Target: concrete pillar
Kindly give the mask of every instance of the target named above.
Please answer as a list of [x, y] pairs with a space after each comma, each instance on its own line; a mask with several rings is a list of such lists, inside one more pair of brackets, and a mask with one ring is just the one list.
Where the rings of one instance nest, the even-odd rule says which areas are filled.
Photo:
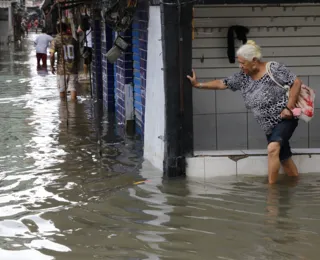
[[9, 6], [8, 9], [8, 33], [7, 37], [8, 41], [12, 42], [14, 38], [14, 34], [13, 19], [13, 11], [12, 6]]
[[191, 71], [192, 61], [192, 4], [185, 2], [179, 6], [175, 0], [169, 0], [165, 3], [161, 3], [162, 42], [164, 78], [165, 102], [165, 128], [164, 169], [164, 177], [175, 177], [185, 175], [186, 165], [185, 157], [192, 155], [193, 151], [192, 106], [192, 89], [185, 75], [190, 75]]
[[104, 106], [107, 110], [109, 112], [114, 112], [115, 108], [115, 103], [114, 98], [115, 94], [114, 85], [114, 65], [108, 62], [106, 57], [105, 55], [113, 46], [113, 36], [112, 29], [105, 24], [103, 29], [104, 33], [104, 37], [102, 39], [102, 51], [103, 55], [102, 60], [102, 66], [103, 88], [103, 100]]
[[[96, 15], [98, 16], [94, 16], [93, 27], [92, 39], [93, 47], [93, 51], [92, 72], [92, 83], [93, 93], [96, 98], [100, 100], [102, 100], [103, 96], [102, 81], [102, 61], [101, 40], [101, 23], [100, 16]], [[96, 12], [98, 15], [99, 10], [95, 10], [95, 14]]]
[[[132, 84], [133, 80], [133, 69], [132, 48], [131, 44], [126, 50], [126, 52], [121, 55], [118, 59], [115, 66], [116, 81], [115, 88], [115, 103], [116, 115], [118, 123], [125, 125], [126, 124], [125, 97], [125, 84]], [[132, 31], [129, 27], [124, 33], [120, 33], [121, 37], [123, 37], [127, 43], [131, 43], [132, 39]]]
[[135, 120], [136, 126], [135, 128], [138, 135], [143, 136], [144, 134], [145, 107], [147, 68], [148, 27], [149, 13], [149, 7], [147, 1], [140, 1], [137, 8], [132, 25], [132, 36], [133, 68], [134, 95]]

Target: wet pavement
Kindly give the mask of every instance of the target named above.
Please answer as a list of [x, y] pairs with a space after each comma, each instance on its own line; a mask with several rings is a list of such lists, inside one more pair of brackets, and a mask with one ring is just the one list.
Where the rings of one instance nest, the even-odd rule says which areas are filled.
[[[97, 103], [91, 103], [90, 94], [84, 92], [77, 103], [66, 103], [59, 100], [54, 75], [37, 72], [32, 39], [36, 36], [31, 34], [23, 43], [0, 50], [0, 146], [0, 260], [40, 260], [55, 259], [59, 260], [122, 259], [134, 260], [139, 259], [184, 259], [260, 260], [267, 259], [318, 259], [320, 239], [320, 175], [304, 175], [296, 184], [284, 178], [279, 184], [269, 188], [265, 178], [247, 177], [217, 178], [205, 183], [201, 180], [188, 180], [180, 179], [167, 181], [161, 180], [161, 173], [142, 160], [141, 142], [133, 139], [123, 139], [117, 135], [117, 129], [112, 116], [102, 115]], [[147, 180], [141, 184], [134, 183], [141, 180]]]

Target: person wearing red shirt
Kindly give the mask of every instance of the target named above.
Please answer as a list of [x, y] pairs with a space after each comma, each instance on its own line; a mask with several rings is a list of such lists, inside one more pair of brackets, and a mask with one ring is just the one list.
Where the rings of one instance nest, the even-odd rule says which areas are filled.
[[34, 27], [36, 31], [37, 34], [37, 32], [39, 23], [37, 18], [34, 22]]

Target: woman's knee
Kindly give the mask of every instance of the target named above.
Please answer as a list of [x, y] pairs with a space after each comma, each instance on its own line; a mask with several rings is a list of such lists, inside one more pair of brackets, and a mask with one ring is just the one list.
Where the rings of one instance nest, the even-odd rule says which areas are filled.
[[268, 155], [271, 155], [278, 156], [280, 152], [280, 143], [278, 142], [273, 142], [269, 143], [269, 144], [267, 148], [268, 152]]

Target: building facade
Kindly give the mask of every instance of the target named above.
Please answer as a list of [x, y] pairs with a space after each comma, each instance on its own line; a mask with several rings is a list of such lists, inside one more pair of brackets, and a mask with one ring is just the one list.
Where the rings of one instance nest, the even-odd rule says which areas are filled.
[[[116, 117], [119, 125], [125, 126], [129, 115], [126, 116], [126, 90], [132, 93], [131, 97], [133, 105], [132, 117], [134, 120], [134, 128], [137, 135], [144, 136], [144, 130], [146, 81], [147, 57], [147, 52], [149, 9], [148, 1], [140, 1], [137, 6], [132, 25], [124, 32], [119, 33], [112, 30], [100, 15], [96, 17], [93, 23], [93, 39], [94, 51], [92, 69], [93, 87], [95, 95], [99, 98], [103, 100], [103, 104], [107, 111], [115, 112]], [[118, 34], [122, 36], [129, 45], [125, 52], [117, 60], [114, 64], [108, 63], [106, 53], [111, 49]]]
[[[310, 4], [289, 4], [280, 6], [264, 5], [203, 6], [195, 6], [195, 39], [193, 43], [193, 65], [200, 81], [224, 78], [240, 70], [238, 65], [230, 63], [227, 56], [228, 48], [228, 31], [231, 26], [240, 25], [249, 28], [248, 38], [253, 40], [262, 47], [264, 61], [276, 61], [286, 64], [294, 73], [300, 77], [305, 84], [313, 87], [318, 93], [320, 76], [320, 62], [318, 57], [320, 49], [320, 5]], [[203, 151], [208, 150], [232, 150], [265, 149], [265, 136], [251, 114], [246, 108], [240, 93], [229, 91], [203, 91], [195, 89], [193, 95], [194, 114], [193, 112], [195, 150]], [[316, 116], [309, 125], [301, 122], [292, 139], [292, 148], [315, 148], [320, 147], [320, 132], [316, 130], [320, 125], [320, 117]], [[242, 42], [235, 39], [236, 49]], [[316, 109], [320, 109], [320, 104], [317, 100]]]
[[1, 33], [0, 38], [0, 44], [4, 45], [14, 40], [14, 36], [15, 24], [17, 22], [16, 18], [20, 15], [16, 15], [17, 11], [18, 13], [18, 9], [22, 10], [23, 9], [24, 1], [22, 0], [2, 0], [4, 1], [0, 1], [0, 29]]
[[[297, 1], [241, 1], [217, 1], [203, 0], [193, 6], [193, 2], [186, 1], [178, 8], [175, 1], [152, 5], [147, 2], [139, 2], [132, 26], [122, 35], [131, 45], [114, 64], [108, 63], [105, 55], [112, 45], [116, 35], [103, 20], [95, 20], [95, 48], [93, 66], [93, 81], [96, 95], [102, 99], [106, 109], [115, 112], [119, 124], [125, 125], [128, 118], [126, 114], [126, 98], [129, 85], [132, 89], [134, 118], [136, 132], [144, 138], [144, 157], [170, 176], [175, 172], [197, 177], [246, 173], [251, 174], [266, 173], [266, 144], [265, 137], [250, 112], [245, 108], [241, 95], [230, 91], [209, 91], [193, 89], [184, 76], [191, 73], [191, 66], [195, 69], [199, 80], [203, 81], [226, 77], [238, 71], [238, 65], [228, 61], [228, 38], [231, 26], [245, 26], [249, 31], [246, 38], [254, 40], [262, 47], [265, 60], [275, 60], [285, 64], [317, 92], [320, 78], [320, 60], [318, 56], [320, 40], [320, 4], [313, 0], [302, 4]], [[317, 130], [320, 120], [319, 114], [320, 102], [316, 101], [316, 117], [308, 124], [301, 122], [292, 139], [292, 143], [300, 171], [307, 172], [316, 170], [311, 167], [320, 154], [320, 136]], [[235, 48], [242, 43], [235, 36]]]

